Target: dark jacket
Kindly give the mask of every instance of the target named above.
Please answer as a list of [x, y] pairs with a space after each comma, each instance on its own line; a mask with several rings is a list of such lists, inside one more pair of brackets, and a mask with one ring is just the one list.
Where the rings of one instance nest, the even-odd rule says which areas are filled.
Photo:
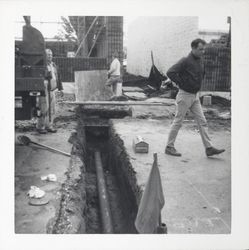
[[[51, 63], [55, 70], [56, 81], [58, 90], [60, 91], [64, 89], [63, 88], [60, 74], [58, 66], [53, 62]], [[46, 66], [45, 76], [49, 81], [49, 77], [51, 80], [52, 75], [51, 77], [51, 72], [48, 71], [48, 70]]]
[[196, 93], [200, 90], [203, 77], [204, 77], [204, 68], [203, 64], [202, 59], [195, 57], [191, 52], [188, 56], [183, 58], [169, 69], [167, 72], [167, 76], [174, 82], [179, 86], [179, 88], [187, 92], [192, 93]]

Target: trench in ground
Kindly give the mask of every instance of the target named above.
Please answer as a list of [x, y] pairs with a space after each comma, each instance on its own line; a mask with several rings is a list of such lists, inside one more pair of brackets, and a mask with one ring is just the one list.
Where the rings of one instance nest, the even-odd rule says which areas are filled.
[[97, 234], [102, 233], [101, 215], [98, 195], [97, 180], [94, 157], [94, 152], [98, 150], [101, 154], [101, 157], [109, 202], [113, 229], [113, 233], [119, 234], [136, 233], [134, 225], [135, 216], [137, 212], [136, 199], [131, 187], [126, 173], [124, 173], [124, 162], [121, 156], [123, 149], [110, 138], [110, 137], [114, 138], [112, 127], [108, 122], [104, 125], [101, 125], [101, 119], [95, 119], [97, 120], [89, 125], [88, 126], [84, 120], [78, 128], [77, 134], [83, 135], [82, 146], [84, 149], [81, 158], [85, 165], [85, 172], [83, 173], [85, 176], [86, 206], [84, 217], [85, 223], [86, 225], [85, 232], [79, 232], [82, 233]]

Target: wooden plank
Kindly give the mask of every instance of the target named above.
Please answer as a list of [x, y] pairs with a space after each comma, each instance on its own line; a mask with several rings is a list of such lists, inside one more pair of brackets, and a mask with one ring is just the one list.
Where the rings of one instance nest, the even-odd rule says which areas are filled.
[[122, 88], [124, 92], [144, 92], [144, 90], [142, 88], [138, 87], [124, 86]]
[[170, 106], [173, 104], [169, 103], [152, 102], [136, 101], [82, 101], [68, 102], [66, 101], [62, 103], [77, 105], [115, 105], [119, 106], [126, 105], [135, 105], [152, 106]]
[[94, 70], [92, 71], [77, 71], [75, 72], [76, 94], [76, 101], [78, 102], [91, 101], [102, 101], [109, 100], [113, 94], [110, 87], [105, 86], [105, 84], [107, 80], [107, 70]]

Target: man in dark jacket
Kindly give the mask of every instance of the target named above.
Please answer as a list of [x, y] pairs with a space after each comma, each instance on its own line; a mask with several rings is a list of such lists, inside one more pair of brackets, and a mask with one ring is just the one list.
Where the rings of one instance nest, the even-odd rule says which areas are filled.
[[211, 141], [209, 137], [208, 132], [207, 122], [204, 115], [199, 98], [199, 92], [204, 74], [204, 68], [202, 58], [205, 50], [204, 49], [206, 42], [201, 39], [195, 39], [191, 44], [192, 49], [188, 56], [183, 58], [169, 69], [167, 73], [168, 77], [179, 86], [179, 91], [176, 98], [176, 115], [172, 124], [168, 139], [167, 145], [164, 153], [175, 156], [181, 156], [181, 154], [175, 149], [174, 145], [178, 132], [182, 125], [182, 123], [187, 111], [190, 109], [194, 115], [197, 122], [200, 133], [204, 146], [206, 150], [206, 155], [209, 156], [219, 154], [225, 151], [224, 149], [217, 149], [213, 147]]
[[54, 118], [56, 110], [55, 111], [56, 107], [55, 93], [58, 89], [61, 93], [63, 95], [62, 89], [63, 90], [62, 84], [58, 70], [58, 68], [54, 62], [52, 62], [53, 55], [51, 50], [50, 49], [46, 49], [46, 56], [47, 66], [45, 76], [47, 80], [44, 81], [46, 91], [45, 92], [45, 96], [43, 96], [39, 97], [38, 105], [40, 110], [40, 114], [37, 121], [37, 131], [41, 134], [45, 134], [48, 132], [54, 133], [57, 131], [54, 127]]

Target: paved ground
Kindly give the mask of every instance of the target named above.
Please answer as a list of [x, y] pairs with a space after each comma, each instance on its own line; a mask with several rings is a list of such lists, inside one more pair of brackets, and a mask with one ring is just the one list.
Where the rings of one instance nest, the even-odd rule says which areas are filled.
[[[15, 233], [46, 233], [48, 221], [54, 217], [59, 205], [61, 196], [60, 195], [61, 184], [65, 181], [65, 173], [69, 165], [70, 158], [66, 156], [46, 150], [38, 146], [31, 144], [28, 146], [24, 146], [19, 144], [18, 140], [16, 140], [15, 145]], [[70, 153], [72, 145], [68, 142], [72, 129], [65, 130], [60, 128], [56, 134], [52, 134], [40, 135], [35, 132], [23, 132], [25, 133], [16, 132], [16, 137], [21, 134], [29, 137], [33, 141], [53, 147], [62, 151]], [[46, 197], [50, 200], [47, 205], [39, 206], [33, 206], [29, 205], [29, 200], [27, 193], [31, 186], [37, 186], [46, 192]], [[41, 176], [47, 175], [50, 174], [55, 174], [57, 178], [56, 182], [41, 181]]]
[[[125, 120], [114, 120], [114, 125], [116, 130], [123, 140], [128, 153], [130, 155], [132, 164], [137, 174], [137, 179], [138, 185], [144, 186], [147, 180], [153, 161], [153, 153], [157, 153], [159, 166], [165, 198], [165, 205], [162, 212], [162, 217], [168, 228], [168, 233], [207, 233], [209, 234], [230, 233], [231, 229], [231, 153], [230, 131], [221, 128], [217, 131], [210, 130], [210, 134], [215, 146], [225, 148], [226, 152], [219, 156], [208, 158], [205, 155], [200, 136], [198, 132], [191, 123], [186, 122], [179, 134], [176, 144], [177, 149], [184, 155], [180, 158], [163, 154], [170, 125], [170, 120], [135, 120], [127, 119]], [[132, 141], [135, 135], [141, 135], [149, 145], [149, 154], [135, 154], [132, 147]]]

